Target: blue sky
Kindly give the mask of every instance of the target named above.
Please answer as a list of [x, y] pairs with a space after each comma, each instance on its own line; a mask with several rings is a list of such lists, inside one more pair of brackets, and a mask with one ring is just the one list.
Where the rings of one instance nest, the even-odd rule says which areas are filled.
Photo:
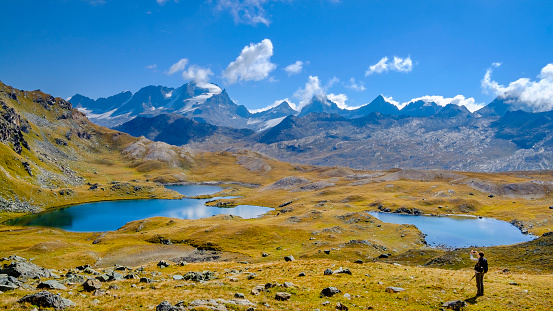
[[446, 103], [452, 101], [474, 108], [488, 103], [501, 93], [516, 96], [527, 104], [529, 110], [553, 109], [553, 64], [553, 30], [553, 1], [517, 1], [483, 0], [478, 1], [264, 0], [138, 0], [132, 1], [110, 0], [3, 0], [0, 16], [0, 80], [21, 89], [40, 89], [56, 96], [67, 97], [79, 93], [93, 98], [109, 96], [125, 90], [136, 91], [146, 85], [179, 86], [191, 80], [213, 82], [226, 89], [233, 100], [251, 109], [259, 109], [285, 98], [298, 105], [314, 94], [324, 93], [342, 105], [355, 106], [366, 104], [381, 94], [400, 105], [414, 98], [425, 97]]

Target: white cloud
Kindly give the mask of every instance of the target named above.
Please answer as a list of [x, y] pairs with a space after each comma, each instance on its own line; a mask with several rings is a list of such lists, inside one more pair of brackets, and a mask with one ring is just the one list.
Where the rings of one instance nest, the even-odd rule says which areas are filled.
[[[170, 1], [171, 0], [156, 0], [157, 3], [162, 6], [166, 3]], [[174, 0], [175, 3], [177, 3], [180, 1], [178, 0]]]
[[263, 6], [270, 1], [268, 0], [216, 0], [217, 4], [216, 8], [221, 11], [228, 10], [234, 19], [235, 23], [240, 23], [254, 25], [261, 23], [269, 27], [270, 21], [266, 14], [265, 10]]
[[277, 66], [270, 62], [270, 58], [273, 54], [273, 47], [272, 42], [268, 39], [263, 39], [260, 43], [256, 44], [251, 43], [249, 46], [244, 47], [240, 54], [236, 59], [236, 60], [230, 63], [223, 73], [223, 77], [231, 84], [241, 81], [259, 81], [267, 78], [269, 75]]
[[298, 106], [298, 110], [302, 108], [315, 96], [321, 97], [325, 95], [325, 92], [319, 80], [318, 76], [309, 76], [304, 88], [300, 88], [294, 93], [294, 97], [301, 99]]
[[292, 109], [297, 110], [297, 105], [290, 100], [289, 98], [285, 98], [285, 99], [276, 100], [274, 103], [266, 107], [258, 109], [250, 110], [251, 113], [256, 113], [266, 111], [272, 108], [276, 107], [285, 101], [289, 104]]
[[197, 83], [205, 82], [209, 82], [209, 77], [213, 75], [213, 72], [208, 68], [203, 68], [195, 65], [191, 65], [189, 68], [183, 71], [182, 75], [185, 80], [192, 80]]
[[351, 89], [355, 91], [361, 92], [366, 90], [366, 89], [363, 82], [362, 81], [356, 82], [357, 81], [353, 78], [350, 78], [349, 83], [350, 84], [346, 84], [346, 87]]
[[351, 107], [346, 104], [346, 102], [348, 99], [347, 95], [345, 94], [335, 94], [331, 93], [327, 95], [327, 97], [328, 99], [333, 102], [336, 103], [337, 106], [342, 109], [352, 110], [357, 108], [359, 107]]
[[155, 70], [157, 68], [157, 64], [154, 64], [146, 66], [146, 69], [153, 70]]
[[296, 62], [285, 67], [284, 69], [288, 74], [290, 76], [294, 74], [300, 74], [303, 69], [304, 62], [300, 61], [296, 61]]
[[104, 0], [83, 0], [85, 1], [92, 5], [96, 6], [97, 5], [102, 5], [106, 3], [106, 1]]
[[502, 85], [490, 78], [494, 68], [500, 67], [501, 63], [493, 63], [491, 68], [487, 70], [481, 82], [481, 87], [484, 93], [491, 93], [506, 100], [517, 109], [529, 112], [541, 112], [553, 110], [553, 64], [548, 64], [543, 68], [538, 76], [539, 80], [533, 81], [527, 78], [521, 78], [510, 83], [506, 86]]
[[166, 73], [169, 75], [172, 75], [177, 72], [182, 71], [183, 71], [188, 63], [188, 59], [184, 58], [172, 65]]
[[402, 72], [407, 73], [412, 71], [413, 66], [413, 62], [410, 57], [402, 58], [395, 56], [394, 55], [393, 60], [389, 61], [388, 57], [383, 57], [380, 61], [373, 65], [369, 67], [369, 69], [365, 72], [365, 76], [373, 75], [371, 74], [375, 73], [379, 74], [390, 71]]

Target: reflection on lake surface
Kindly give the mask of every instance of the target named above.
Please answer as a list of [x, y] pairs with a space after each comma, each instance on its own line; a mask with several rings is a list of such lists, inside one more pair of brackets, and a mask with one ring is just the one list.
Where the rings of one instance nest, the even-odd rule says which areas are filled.
[[389, 213], [372, 212], [368, 213], [384, 222], [400, 224], [410, 224], [414, 225], [425, 234], [427, 243], [434, 246], [441, 245], [452, 247], [489, 246], [506, 245], [529, 241], [534, 239], [535, 237], [531, 235], [524, 235], [518, 228], [507, 222], [489, 218], [483, 218], [460, 216], [444, 216], [438, 217], [405, 215]]
[[[77, 205], [42, 214], [30, 215], [12, 220], [8, 224], [15, 225], [56, 227], [71, 231], [83, 232], [106, 231], [116, 230], [131, 221], [158, 216], [186, 219], [198, 219], [220, 214], [225, 214], [239, 216], [243, 218], [254, 218], [268, 212], [272, 208], [257, 206], [242, 205], [231, 208], [221, 208], [209, 206], [205, 206], [206, 199], [185, 199], [179, 200], [138, 200], [112, 201], [89, 203]], [[221, 191], [222, 187], [191, 185], [183, 186], [167, 186], [171, 189], [188, 196], [211, 194]]]

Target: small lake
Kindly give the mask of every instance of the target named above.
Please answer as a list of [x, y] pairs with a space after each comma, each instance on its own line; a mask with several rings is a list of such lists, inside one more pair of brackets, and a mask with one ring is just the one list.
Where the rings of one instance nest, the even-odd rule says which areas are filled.
[[[239, 216], [243, 218], [255, 218], [272, 210], [271, 208], [258, 206], [242, 205], [231, 208], [221, 208], [204, 205], [208, 199], [189, 199], [185, 198], [180, 200], [168, 200], [162, 199], [140, 200], [109, 201], [81, 204], [64, 208], [51, 212], [26, 216], [9, 221], [7, 224], [13, 225], [54, 227], [77, 232], [93, 232], [117, 230], [127, 223], [136, 220], [159, 216], [183, 219], [196, 219], [205, 218], [220, 214], [225, 214]], [[187, 196], [206, 195], [217, 193], [225, 188], [214, 186], [192, 185], [176, 185], [166, 187]]]
[[410, 224], [414, 225], [422, 232], [427, 235], [425, 239], [430, 246], [444, 246], [461, 248], [475, 246], [488, 246], [507, 245], [529, 241], [535, 239], [535, 236], [523, 234], [518, 228], [507, 222], [489, 218], [483, 218], [463, 216], [418, 216], [376, 212], [368, 212], [373, 216], [384, 222], [399, 224]]

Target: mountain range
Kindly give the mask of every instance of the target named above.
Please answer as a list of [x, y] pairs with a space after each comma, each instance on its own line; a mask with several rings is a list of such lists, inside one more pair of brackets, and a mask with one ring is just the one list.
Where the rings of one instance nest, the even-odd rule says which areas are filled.
[[95, 122], [105, 125], [109, 122], [115, 129], [137, 136], [144, 136], [148, 139], [210, 151], [249, 149], [289, 162], [368, 169], [410, 168], [425, 169], [432, 168], [454, 170], [480, 171], [532, 170], [553, 169], [553, 112], [531, 113], [516, 110], [512, 99], [499, 97], [478, 111], [470, 112], [466, 107], [453, 104], [441, 106], [433, 102], [414, 101], [399, 109], [380, 95], [368, 104], [356, 109], [343, 109], [324, 96], [315, 96], [297, 112], [286, 101], [263, 111], [253, 113], [233, 102], [225, 91], [213, 84], [188, 83], [177, 89], [149, 86], [134, 94], [126, 92], [104, 99], [92, 100], [78, 94], [69, 99]]
[[[340, 107], [325, 96], [315, 96], [298, 111], [294, 110], [287, 101], [283, 101], [278, 105], [255, 112], [250, 112], [245, 106], [235, 104], [230, 98], [226, 91], [214, 84], [189, 82], [177, 88], [158, 86], [147, 86], [134, 93], [127, 91], [105, 98], [95, 100], [79, 94], [70, 97], [69, 101], [78, 109], [86, 114], [90, 120], [101, 126], [115, 127], [138, 117], [154, 117], [158, 115], [171, 113], [178, 114], [199, 122], [241, 129], [246, 128], [258, 131], [264, 130], [276, 125], [288, 116], [294, 116], [303, 117], [310, 113], [321, 113], [336, 114], [351, 119], [365, 116], [373, 112], [377, 112], [383, 115], [403, 115], [420, 117], [433, 115], [445, 108], [433, 102], [417, 101], [411, 102], [401, 110], [393, 104], [385, 100], [384, 96], [379, 96], [370, 103], [355, 109], [344, 109]], [[508, 109], [500, 105], [495, 109], [490, 109], [482, 112], [487, 115], [502, 115]], [[459, 106], [466, 113], [471, 113], [463, 106]]]

